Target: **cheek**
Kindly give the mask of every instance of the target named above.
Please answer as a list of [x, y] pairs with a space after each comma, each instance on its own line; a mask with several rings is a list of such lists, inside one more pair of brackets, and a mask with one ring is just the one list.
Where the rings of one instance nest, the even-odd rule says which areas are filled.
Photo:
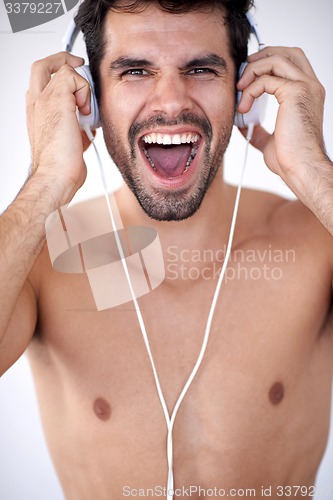
[[193, 82], [188, 86], [188, 90], [197, 109], [205, 114], [213, 126], [217, 124], [226, 123], [228, 119], [232, 119], [235, 111], [236, 95], [236, 88], [233, 82], [229, 81], [201, 81]]
[[213, 137], [215, 137], [215, 140], [220, 140], [220, 136], [230, 135], [233, 127], [234, 122], [235, 108], [235, 94], [232, 90], [231, 92], [225, 93], [221, 96], [215, 98], [208, 103], [206, 109], [207, 115], [210, 121], [213, 131]]
[[114, 91], [104, 91], [100, 94], [102, 95], [100, 102], [100, 109], [102, 117], [104, 123], [112, 123], [113, 127], [116, 129], [117, 135], [126, 136], [135, 116], [135, 97], [127, 92], [118, 90]]
[[235, 107], [236, 97], [236, 89], [232, 86], [229, 88], [214, 92], [212, 89], [209, 93], [205, 94], [208, 95], [210, 109], [212, 114], [218, 115], [222, 115], [226, 116], [234, 113]]

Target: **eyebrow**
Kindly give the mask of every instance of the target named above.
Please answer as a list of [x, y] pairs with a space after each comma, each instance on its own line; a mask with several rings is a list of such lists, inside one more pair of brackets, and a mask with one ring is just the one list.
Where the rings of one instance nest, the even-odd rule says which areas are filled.
[[[204, 67], [208, 66], [211, 67], [220, 68], [223, 72], [227, 71], [228, 67], [226, 60], [222, 57], [216, 54], [212, 53], [201, 57], [194, 58], [188, 62], [182, 67], [180, 69], [185, 71], [195, 67]], [[117, 59], [110, 64], [109, 68], [110, 72], [122, 70], [130, 68], [152, 68], [156, 66], [150, 61], [146, 59], [141, 59], [128, 56], [122, 56]]]
[[195, 58], [188, 62], [187, 64], [181, 69], [186, 70], [190, 69], [194, 67], [206, 67], [206, 66], [219, 68], [223, 70], [223, 71], [227, 71], [228, 67], [226, 60], [220, 56], [216, 54], [212, 53], [201, 57]]
[[111, 63], [109, 67], [110, 68], [110, 72], [115, 71], [117, 71], [129, 68], [154, 67], [153, 63], [145, 59], [134, 58], [132, 57], [126, 56], [122, 56]]

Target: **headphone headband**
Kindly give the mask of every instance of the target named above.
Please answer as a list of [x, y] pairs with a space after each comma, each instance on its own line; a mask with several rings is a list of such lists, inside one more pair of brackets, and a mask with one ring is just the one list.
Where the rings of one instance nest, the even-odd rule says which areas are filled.
[[61, 42], [62, 48], [63, 51], [70, 52], [72, 51], [75, 41], [80, 31], [78, 27], [76, 25], [74, 19], [72, 19]]
[[252, 11], [248, 11], [246, 14], [246, 17], [250, 25], [251, 29], [251, 31], [254, 35], [256, 39], [258, 44], [259, 50], [261, 50], [265, 45], [262, 41], [261, 37], [259, 33], [257, 21], [256, 20], [252, 13]]

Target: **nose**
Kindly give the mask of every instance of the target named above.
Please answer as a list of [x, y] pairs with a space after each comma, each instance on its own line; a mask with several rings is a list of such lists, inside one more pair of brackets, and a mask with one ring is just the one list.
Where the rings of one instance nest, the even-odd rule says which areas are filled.
[[171, 120], [177, 119], [183, 112], [192, 110], [193, 104], [185, 77], [179, 74], [176, 75], [169, 73], [157, 77], [151, 100], [151, 110], [155, 113], [161, 113], [167, 116]]

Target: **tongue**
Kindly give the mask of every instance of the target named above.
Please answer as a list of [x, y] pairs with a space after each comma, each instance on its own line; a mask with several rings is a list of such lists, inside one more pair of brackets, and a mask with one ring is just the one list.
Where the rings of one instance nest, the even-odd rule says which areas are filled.
[[158, 173], [164, 177], [169, 178], [173, 178], [181, 176], [184, 172], [191, 154], [192, 146], [183, 144], [185, 145], [173, 146], [148, 146], [147, 149], [149, 156], [153, 162]]

